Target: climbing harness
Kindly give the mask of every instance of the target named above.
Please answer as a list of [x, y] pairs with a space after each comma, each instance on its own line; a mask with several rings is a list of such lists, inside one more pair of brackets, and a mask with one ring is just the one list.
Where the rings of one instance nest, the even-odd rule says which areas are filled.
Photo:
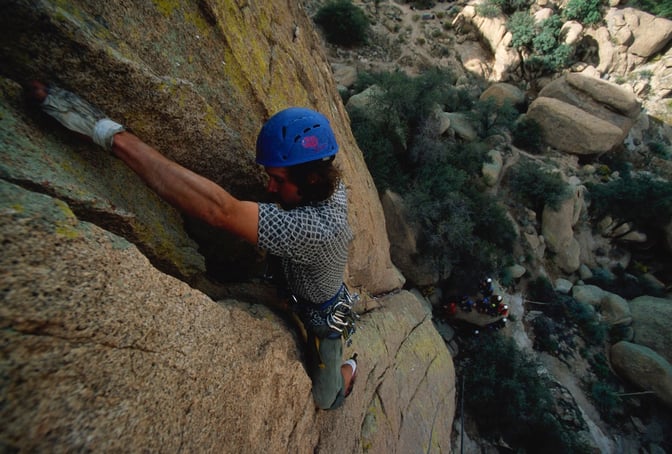
[[321, 305], [315, 305], [292, 294], [290, 299], [294, 304], [295, 310], [303, 314], [305, 319], [315, 327], [324, 326], [328, 327], [331, 332], [327, 337], [334, 339], [342, 336], [347, 346], [350, 346], [352, 342], [352, 336], [356, 331], [356, 322], [360, 317], [354, 310], [354, 306], [360, 298], [359, 294], [351, 294], [344, 284], [334, 297]]

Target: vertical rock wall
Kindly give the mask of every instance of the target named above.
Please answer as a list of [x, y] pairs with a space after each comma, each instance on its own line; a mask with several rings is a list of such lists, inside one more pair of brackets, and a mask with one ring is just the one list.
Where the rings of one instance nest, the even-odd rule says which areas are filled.
[[[319, 40], [302, 8], [292, 2], [176, 1], [107, 2], [87, 1], [15, 1], [4, 1], [0, 42], [0, 74], [11, 82], [20, 84], [32, 79], [48, 80], [78, 93], [176, 161], [216, 181], [239, 197], [259, 199], [263, 193], [263, 174], [254, 161], [254, 145], [258, 129], [271, 114], [289, 105], [303, 105], [322, 111], [331, 119], [342, 150], [338, 159], [350, 192], [352, 222], [356, 236], [349, 268], [350, 282], [376, 293], [398, 287], [402, 281], [390, 261], [380, 205], [375, 188], [349, 128], [348, 119], [338, 94]], [[92, 155], [98, 150], [78, 144], [70, 146], [72, 138], [35, 114], [44, 132], [70, 142], [58, 161], [79, 161], [71, 173], [56, 169], [46, 176], [26, 171], [21, 164], [5, 163], [4, 173], [12, 180], [42, 186], [44, 191], [69, 199], [79, 216], [103, 225], [135, 242], [160, 268], [190, 282], [198, 282], [205, 266], [194, 254], [196, 248], [184, 234], [182, 225], [166, 207], [145, 203], [147, 194], [132, 181], [134, 177], [107, 156]], [[199, 242], [206, 260], [215, 260], [225, 281], [229, 272], [256, 271], [252, 252], [231, 238], [221, 241], [222, 235], [194, 224], [192, 238]], [[48, 159], [39, 152], [23, 159], [42, 163]], [[63, 184], [51, 180], [54, 174], [71, 179]], [[157, 224], [166, 230], [156, 236]]]
[[[383, 217], [376, 191], [348, 126], [348, 121], [309, 17], [293, 2], [187, 1], [2, 1], [0, 20], [0, 239], [3, 245], [0, 279], [0, 451], [85, 451], [332, 452], [449, 452], [454, 403], [454, 372], [451, 358], [418, 299], [405, 292], [389, 295], [364, 316], [354, 346], [363, 361], [355, 391], [341, 411], [316, 412], [310, 392], [310, 382], [302, 365], [300, 343], [280, 315], [255, 303], [269, 299], [261, 288], [248, 299], [213, 301], [212, 296], [239, 292], [238, 285], [258, 273], [258, 253], [235, 239], [185, 219], [149, 191], [122, 163], [71, 134], [24, 100], [21, 85], [32, 79], [54, 82], [90, 100], [174, 160], [214, 180], [240, 197], [255, 199], [263, 195], [263, 174], [254, 161], [254, 143], [258, 129], [270, 114], [289, 105], [305, 105], [322, 111], [331, 119], [343, 151], [337, 158], [349, 190], [351, 220], [356, 237], [349, 262], [348, 283], [374, 294], [399, 288], [402, 279], [390, 261]], [[215, 270], [231, 282], [214, 288], [208, 275]]]

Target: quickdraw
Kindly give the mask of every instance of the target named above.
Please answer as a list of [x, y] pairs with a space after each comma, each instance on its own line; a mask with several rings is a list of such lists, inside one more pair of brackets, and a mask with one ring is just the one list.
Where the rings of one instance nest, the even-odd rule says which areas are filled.
[[329, 328], [341, 334], [347, 346], [350, 346], [352, 342], [352, 336], [356, 331], [356, 322], [360, 317], [353, 309], [355, 304], [360, 298], [359, 294], [351, 295], [346, 286], [343, 286], [343, 290], [344, 298], [339, 299], [336, 303], [331, 306], [327, 314], [326, 321]]
[[320, 307], [305, 301], [291, 294], [290, 301], [294, 302], [294, 307], [305, 316], [304, 323], [314, 323], [314, 326], [325, 325], [333, 332], [328, 338], [335, 338], [342, 337], [348, 347], [352, 342], [351, 336], [356, 332], [356, 322], [361, 317], [352, 309], [360, 298], [359, 294], [351, 294], [344, 284], [341, 289], [333, 299], [325, 303]]

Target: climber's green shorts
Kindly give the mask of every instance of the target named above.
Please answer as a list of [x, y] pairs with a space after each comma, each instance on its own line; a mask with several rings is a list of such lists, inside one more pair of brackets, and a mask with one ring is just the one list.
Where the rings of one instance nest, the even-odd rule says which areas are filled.
[[312, 381], [312, 393], [317, 406], [322, 409], [336, 409], [343, 404], [345, 397], [344, 381], [341, 371], [343, 348], [343, 342], [340, 336], [334, 339], [326, 337], [333, 332], [326, 326], [314, 330], [308, 329], [308, 340], [306, 361], [309, 375]]

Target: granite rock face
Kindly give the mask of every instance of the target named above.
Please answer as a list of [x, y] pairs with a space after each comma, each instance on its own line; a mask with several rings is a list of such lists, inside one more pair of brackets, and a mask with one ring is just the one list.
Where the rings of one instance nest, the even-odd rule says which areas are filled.
[[329, 116], [342, 148], [337, 160], [349, 193], [351, 223], [355, 235], [346, 278], [349, 285], [372, 295], [398, 290], [404, 279], [391, 263], [383, 213], [377, 193], [352, 134], [346, 114], [310, 19], [298, 5], [275, 1], [238, 4], [232, 1], [170, 2], [10, 1], [4, 2], [0, 50], [0, 236], [3, 242], [0, 317], [2, 330], [0, 440], [1, 450], [292, 452], [407, 452], [420, 445], [425, 452], [449, 452], [455, 395], [455, 375], [451, 357], [420, 301], [409, 292], [395, 292], [363, 304], [360, 329], [348, 354], [358, 351], [361, 368], [355, 390], [342, 409], [334, 412], [316, 412], [303, 364], [301, 343], [289, 322], [266, 306], [275, 291], [256, 283], [262, 257], [256, 250], [227, 235], [186, 219], [159, 199], [119, 161], [70, 133], [23, 99], [22, 85], [33, 79], [55, 83], [86, 98], [175, 161], [211, 179], [241, 198], [261, 199], [264, 186], [264, 172], [253, 162], [256, 133], [270, 114], [290, 105], [306, 105]]
[[5, 250], [0, 259], [3, 296], [0, 312], [2, 351], [0, 386], [2, 396], [0, 446], [27, 451], [138, 451], [271, 452], [357, 451], [406, 452], [414, 446], [423, 446], [423, 452], [450, 452], [450, 428], [455, 408], [455, 373], [449, 353], [422, 303], [410, 292], [400, 292], [380, 299], [377, 308], [362, 315], [360, 329], [348, 354], [358, 351], [361, 368], [354, 392], [342, 409], [332, 412], [316, 411], [310, 389], [311, 385], [301, 360], [301, 344], [287, 320], [264, 305], [227, 299], [216, 302], [182, 282], [153, 268], [133, 244], [88, 222], [78, 220], [65, 202], [0, 180], [0, 236]]
[[[256, 135], [268, 116], [291, 105], [307, 106], [322, 112], [331, 120], [341, 149], [337, 162], [343, 172], [351, 200], [350, 218], [355, 235], [349, 267], [349, 282], [378, 293], [402, 286], [399, 274], [391, 263], [380, 204], [371, 178], [353, 136], [329, 66], [311, 22], [300, 6], [271, 2], [240, 6], [234, 2], [151, 2], [128, 5], [123, 2], [30, 2], [8, 1], [0, 24], [5, 31], [0, 39], [0, 64], [6, 87], [36, 79], [54, 83], [79, 94], [172, 159], [218, 183], [237, 196], [258, 200], [264, 196], [264, 172], [254, 161]], [[3, 160], [2, 175], [27, 185], [40, 186], [59, 198], [67, 198], [79, 217], [96, 222], [136, 243], [157, 267], [201, 288], [205, 268], [220, 280], [235, 280], [260, 271], [252, 248], [188, 219], [183, 223], [177, 214], [153, 201], [134, 175], [111, 157], [104, 156], [34, 110], [28, 120], [38, 122], [39, 134], [68, 143], [61, 152], [37, 147], [28, 154], [22, 147], [24, 125], [3, 132], [3, 144], [11, 160]], [[295, 26], [306, 31], [294, 38]]]

